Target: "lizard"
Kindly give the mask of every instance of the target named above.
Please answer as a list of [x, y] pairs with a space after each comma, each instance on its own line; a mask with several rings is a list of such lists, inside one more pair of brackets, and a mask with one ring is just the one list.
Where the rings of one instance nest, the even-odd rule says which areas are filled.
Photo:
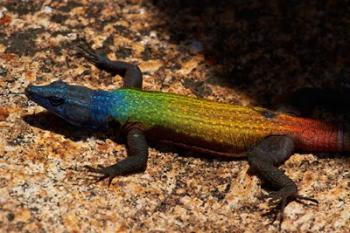
[[233, 159], [246, 156], [250, 167], [258, 177], [275, 189], [267, 196], [274, 200], [275, 220], [279, 214], [280, 224], [283, 219], [283, 212], [287, 204], [292, 201], [306, 200], [318, 204], [318, 200], [298, 194], [297, 184], [277, 167], [291, 156], [295, 150], [307, 152], [320, 151], [336, 152], [343, 151], [350, 151], [350, 137], [342, 128], [329, 123], [314, 119], [299, 117], [289, 114], [258, 107], [247, 107], [226, 103], [212, 101], [201, 98], [189, 97], [170, 93], [142, 90], [142, 72], [137, 65], [121, 61], [112, 61], [104, 55], [98, 53], [86, 43], [78, 46], [80, 54], [88, 61], [100, 69], [122, 77], [123, 84], [121, 88], [111, 91], [92, 89], [83, 86], [71, 85], [60, 80], [44, 85], [37, 86], [29, 84], [24, 90], [27, 98], [62, 118], [71, 124], [80, 127], [85, 127], [95, 130], [103, 130], [113, 126], [125, 136], [128, 157], [110, 166], [85, 166], [88, 172], [99, 174], [97, 181], [108, 179], [108, 186], [115, 177], [145, 171], [147, 167], [148, 154], [148, 141], [157, 141], [196, 151], [200, 153]]

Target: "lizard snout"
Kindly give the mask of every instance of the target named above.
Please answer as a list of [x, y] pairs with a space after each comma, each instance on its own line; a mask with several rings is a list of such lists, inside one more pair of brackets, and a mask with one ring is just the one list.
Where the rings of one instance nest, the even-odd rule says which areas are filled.
[[35, 87], [31, 84], [29, 84], [25, 89], [25, 95], [29, 98], [32, 96], [33, 92], [33, 87]]

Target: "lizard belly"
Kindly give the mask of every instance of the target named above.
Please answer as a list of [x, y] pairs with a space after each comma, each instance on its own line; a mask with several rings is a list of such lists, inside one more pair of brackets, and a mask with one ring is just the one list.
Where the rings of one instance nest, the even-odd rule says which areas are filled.
[[244, 152], [259, 142], [264, 136], [236, 134], [233, 129], [232, 132], [228, 133], [229, 137], [220, 137], [220, 135], [215, 135], [215, 131], [208, 131], [197, 134], [188, 134], [175, 129], [160, 127], [154, 127], [146, 131], [146, 134], [148, 139], [182, 148], [188, 149], [194, 151], [205, 154], [220, 157], [243, 157], [245, 156]]

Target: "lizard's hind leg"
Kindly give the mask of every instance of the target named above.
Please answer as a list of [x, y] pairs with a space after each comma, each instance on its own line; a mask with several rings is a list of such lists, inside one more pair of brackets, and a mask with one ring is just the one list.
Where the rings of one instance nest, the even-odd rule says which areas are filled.
[[123, 87], [142, 88], [142, 84], [143, 80], [142, 73], [138, 66], [136, 65], [121, 61], [113, 61], [107, 58], [105, 55], [99, 54], [89, 46], [89, 44], [85, 41], [80, 41], [77, 47], [80, 54], [90, 62], [100, 69], [110, 73], [113, 75], [120, 75], [123, 79]]
[[252, 170], [264, 181], [269, 185], [276, 190], [268, 195], [273, 199], [276, 206], [271, 213], [274, 213], [275, 219], [279, 214], [279, 222], [282, 223], [283, 219], [283, 211], [287, 204], [291, 201], [307, 200], [315, 203], [319, 203], [314, 199], [299, 195], [295, 182], [292, 180], [280, 170], [276, 167], [285, 161], [292, 153], [294, 149], [294, 140], [287, 136], [281, 135], [277, 136], [270, 136], [264, 139], [257, 145], [249, 151], [247, 153], [249, 163]]

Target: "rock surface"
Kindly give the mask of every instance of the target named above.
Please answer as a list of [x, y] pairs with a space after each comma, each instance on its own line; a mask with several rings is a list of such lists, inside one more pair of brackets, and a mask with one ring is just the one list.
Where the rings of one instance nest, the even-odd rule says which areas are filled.
[[[247, 160], [224, 161], [190, 156], [184, 151], [171, 150], [165, 153], [162, 147], [151, 147], [148, 167], [145, 173], [115, 178], [110, 188], [106, 183], [96, 183], [82, 167], [86, 165], [110, 165], [126, 156], [125, 146], [117, 143], [109, 133], [94, 133], [71, 126], [26, 99], [21, 93], [29, 83], [44, 84], [60, 79], [70, 83], [111, 90], [121, 85], [120, 76], [113, 77], [96, 69], [74, 53], [74, 41], [79, 37], [86, 38], [93, 46], [113, 59], [119, 59], [139, 64], [144, 74], [144, 89], [157, 90], [246, 105], [269, 105], [272, 96], [304, 86], [349, 84], [348, 46], [350, 19], [344, 15], [350, 8], [332, 1], [311, 1], [307, 3], [284, 6], [273, 0], [268, 6], [248, 1], [224, 1], [216, 5], [204, 0], [202, 4], [192, 1], [149, 1], [133, 0], [101, 1], [22, 1], [2, 0], [0, 6], [0, 232], [278, 232], [278, 223], [270, 224], [270, 219], [262, 215], [269, 209], [261, 194], [266, 192], [257, 178], [249, 174]], [[350, 232], [349, 158], [338, 154], [295, 154], [281, 167], [297, 183], [301, 194], [312, 196], [320, 201], [319, 206], [307, 206], [293, 202], [286, 207], [282, 232]]]

